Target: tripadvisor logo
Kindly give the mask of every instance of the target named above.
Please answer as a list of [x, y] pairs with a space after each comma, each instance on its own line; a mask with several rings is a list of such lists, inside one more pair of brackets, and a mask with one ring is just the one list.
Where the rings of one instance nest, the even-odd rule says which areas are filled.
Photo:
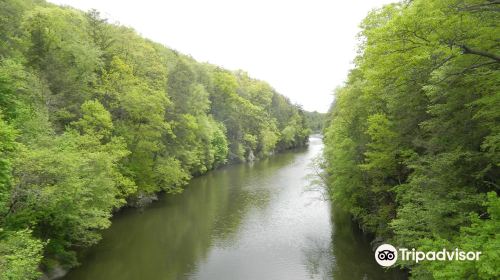
[[417, 263], [424, 260], [431, 261], [478, 261], [481, 253], [472, 251], [466, 252], [458, 249], [452, 250], [443, 249], [439, 251], [429, 251], [425, 252], [416, 250], [414, 248], [410, 250], [406, 248], [401, 248], [397, 249], [393, 246], [389, 244], [383, 244], [378, 247], [375, 252], [375, 259], [379, 265], [386, 267], [394, 265], [398, 259], [405, 261], [413, 261]]
[[392, 266], [397, 260], [397, 252], [396, 248], [389, 244], [383, 244], [378, 247], [375, 252], [375, 258], [378, 264], [382, 266], [387, 267]]

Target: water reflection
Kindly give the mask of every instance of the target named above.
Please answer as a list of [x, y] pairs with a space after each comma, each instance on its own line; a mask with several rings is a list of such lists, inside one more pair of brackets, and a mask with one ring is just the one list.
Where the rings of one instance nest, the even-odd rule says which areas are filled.
[[319, 198], [318, 193], [308, 191], [307, 166], [310, 160], [321, 151], [322, 142], [314, 138], [308, 150], [288, 152], [250, 165], [237, 165], [218, 170], [193, 180], [183, 194], [163, 197], [143, 211], [129, 209], [121, 212], [114, 218], [112, 227], [103, 233], [103, 241], [83, 254], [82, 266], [70, 272], [65, 279], [121, 280], [132, 279], [359, 279], [382, 279], [386, 274], [374, 261], [367, 241], [353, 228], [348, 215], [340, 211], [332, 210], [329, 202]]
[[362, 233], [357, 226], [351, 219], [349, 215], [341, 209], [333, 207], [331, 216], [333, 225], [332, 242], [332, 250], [334, 257], [334, 262], [332, 274], [332, 279], [361, 279], [365, 280], [388, 279], [406, 279], [407, 277], [402, 271], [395, 269], [386, 270], [381, 268], [376, 262], [374, 258], [374, 254], [371, 248], [370, 241], [367, 236]]

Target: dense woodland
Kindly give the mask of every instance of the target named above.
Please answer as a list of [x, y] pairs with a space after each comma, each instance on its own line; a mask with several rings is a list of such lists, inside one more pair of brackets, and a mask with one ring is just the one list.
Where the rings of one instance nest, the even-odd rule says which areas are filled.
[[325, 118], [326, 114], [315, 111], [311, 112], [305, 111], [305, 117], [307, 125], [311, 132], [312, 133], [314, 133], [321, 134], [324, 128]]
[[244, 71], [232, 72], [212, 65], [198, 62], [187, 56], [141, 37], [130, 28], [109, 23], [95, 11], [83, 12], [46, 3], [42, 0], [0, 0], [0, 279], [34, 279], [55, 266], [71, 267], [77, 264], [75, 251], [99, 242], [99, 230], [109, 227], [112, 213], [125, 205], [139, 205], [153, 198], [156, 192], [179, 193], [190, 178], [227, 163], [247, 161], [265, 157], [277, 151], [306, 145], [309, 133], [303, 110], [278, 93], [268, 83], [250, 78]]
[[390, 5], [370, 13], [361, 24], [359, 54], [344, 86], [336, 91], [336, 98], [327, 118], [325, 157], [331, 194], [335, 202], [350, 211], [365, 231], [375, 233], [377, 242], [391, 243], [397, 247], [415, 248], [425, 251], [458, 248], [465, 251], [482, 251], [479, 261], [441, 261], [399, 264], [409, 269], [412, 279], [500, 279], [500, 200], [498, 196], [500, 181], [500, 47], [499, 42], [500, 2], [491, 0], [413, 0]]

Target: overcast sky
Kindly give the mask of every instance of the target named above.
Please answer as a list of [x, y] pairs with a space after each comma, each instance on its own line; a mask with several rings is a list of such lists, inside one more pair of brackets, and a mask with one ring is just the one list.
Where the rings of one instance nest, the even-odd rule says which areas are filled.
[[248, 0], [55, 0], [48, 0], [53, 3], [69, 5], [84, 10], [95, 8], [112, 22], [117, 21], [124, 25], [132, 27], [144, 36], [193, 57], [198, 60], [216, 64], [232, 70], [242, 69], [248, 72], [250, 76], [267, 81], [279, 92], [287, 96], [294, 102], [302, 105], [306, 110], [326, 112], [333, 98], [333, 89], [344, 82], [354, 59], [357, 42], [358, 25], [368, 12], [372, 9], [394, 1], [388, 0]]

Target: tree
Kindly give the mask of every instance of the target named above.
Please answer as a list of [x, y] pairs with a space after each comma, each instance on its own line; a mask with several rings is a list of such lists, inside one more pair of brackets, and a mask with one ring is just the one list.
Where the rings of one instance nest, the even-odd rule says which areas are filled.
[[139, 36], [133, 29], [108, 23], [95, 9], [85, 13], [69, 7], [61, 7], [38, 0], [0, 0], [0, 177], [0, 279], [35, 279], [55, 266], [69, 268], [77, 264], [75, 249], [90, 246], [99, 241], [101, 230], [109, 227], [112, 214], [124, 205], [142, 205], [161, 191], [173, 194], [181, 192], [191, 177], [199, 175], [233, 160], [238, 161], [268, 156], [280, 148], [281, 130], [290, 125], [288, 149], [305, 144], [307, 130], [303, 111], [276, 92], [266, 83], [252, 78], [240, 71], [231, 72], [206, 63], [200, 63], [189, 57]]
[[[454, 237], [464, 233], [459, 229], [476, 228], [477, 216], [485, 212], [486, 193], [498, 190], [498, 110], [494, 110], [499, 100], [497, 46], [495, 36], [498, 17], [491, 1], [437, 1], [408, 1], [389, 5], [370, 13], [362, 23], [361, 41], [359, 54], [345, 86], [336, 92], [336, 99], [328, 116], [325, 141], [326, 145], [325, 153], [332, 197], [350, 211], [365, 229], [392, 244], [416, 248], [426, 243], [427, 249], [438, 250], [443, 246], [460, 247], [461, 241]], [[456, 268], [434, 265], [400, 263], [411, 268], [415, 278], [460, 278], [495, 279], [495, 272], [485, 264], [487, 274], [469, 266]], [[484, 236], [478, 231], [465, 230], [471, 235], [466, 238], [492, 241], [496, 238], [492, 235]], [[485, 224], [496, 226], [497, 216], [481, 217]]]
[[38, 278], [41, 274], [38, 269], [38, 265], [42, 258], [43, 244], [40, 240], [34, 239], [31, 235], [31, 231], [27, 230], [22, 230], [14, 232], [4, 232], [0, 227], [0, 278], [4, 279], [21, 280]]

